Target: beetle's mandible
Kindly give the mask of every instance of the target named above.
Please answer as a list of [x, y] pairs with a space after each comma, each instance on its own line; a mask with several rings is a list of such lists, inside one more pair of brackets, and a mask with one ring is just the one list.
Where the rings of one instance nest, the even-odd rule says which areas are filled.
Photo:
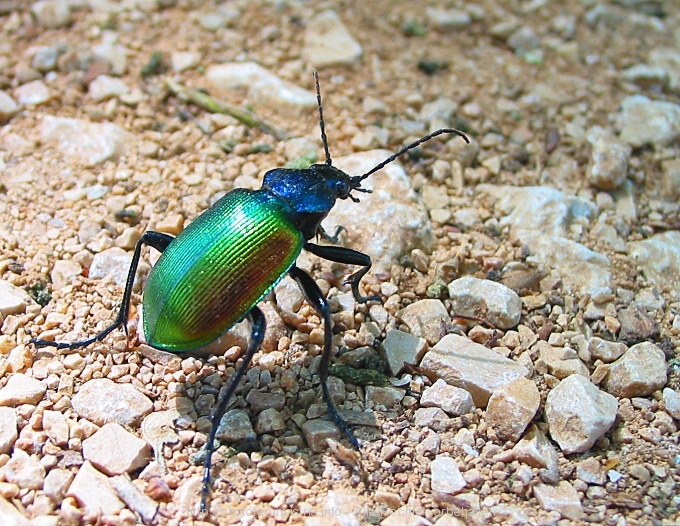
[[236, 388], [265, 336], [265, 317], [257, 304], [287, 273], [297, 282], [306, 298], [324, 322], [324, 345], [319, 370], [322, 393], [331, 417], [355, 447], [359, 446], [357, 439], [337, 412], [329, 394], [327, 382], [331, 350], [331, 313], [326, 298], [310, 276], [294, 264], [303, 249], [330, 261], [362, 267], [346, 279], [359, 303], [380, 298], [361, 296], [358, 283], [371, 267], [371, 258], [366, 254], [344, 247], [311, 243], [312, 238], [323, 232], [321, 224], [338, 199], [358, 200], [351, 192], [367, 192], [361, 186], [362, 181], [404, 153], [439, 135], [456, 133], [469, 143], [465, 134], [455, 129], [440, 129], [406, 146], [364, 174], [352, 177], [333, 166], [327, 142], [318, 77], [315, 71], [316, 88], [322, 140], [326, 158], [325, 164], [315, 164], [306, 169], [277, 168], [267, 172], [260, 190], [233, 189], [201, 215], [176, 237], [153, 231], [145, 232], [136, 245], [119, 312], [114, 322], [100, 333], [88, 339], [71, 343], [33, 339], [36, 345], [70, 349], [79, 348], [101, 340], [117, 328], [126, 327], [134, 281], [143, 245], [148, 245], [163, 253], [150, 272], [143, 294], [143, 329], [148, 343], [154, 347], [173, 352], [191, 351], [210, 343], [246, 317], [251, 323], [251, 340], [239, 366], [226, 389], [222, 389], [211, 415], [211, 429], [207, 437], [200, 511], [206, 513], [210, 484], [211, 458], [218, 428]]

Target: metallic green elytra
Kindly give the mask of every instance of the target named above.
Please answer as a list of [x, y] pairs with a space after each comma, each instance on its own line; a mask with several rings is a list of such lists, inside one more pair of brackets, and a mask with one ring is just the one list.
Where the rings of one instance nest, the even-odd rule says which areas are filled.
[[291, 214], [285, 202], [267, 193], [242, 189], [237, 189], [227, 194], [193, 222], [169, 245], [151, 271], [144, 290], [143, 305], [145, 338], [152, 346], [175, 352], [195, 349], [213, 341], [242, 319], [255, 304], [276, 285], [296, 260], [304, 244], [303, 236], [291, 221]]

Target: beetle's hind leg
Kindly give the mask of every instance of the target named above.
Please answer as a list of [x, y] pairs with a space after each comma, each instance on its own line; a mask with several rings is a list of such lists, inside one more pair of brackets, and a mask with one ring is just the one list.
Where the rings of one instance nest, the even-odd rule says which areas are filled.
[[331, 399], [327, 383], [329, 372], [329, 367], [331, 348], [332, 332], [332, 328], [330, 308], [326, 299], [316, 283], [309, 275], [297, 267], [293, 266], [289, 271], [289, 275], [297, 282], [307, 300], [322, 318], [324, 322], [324, 347], [320, 364], [319, 372], [324, 400], [326, 401], [329, 413], [333, 420], [349, 439], [353, 446], [358, 449], [359, 444], [356, 438], [343, 419], [338, 413]]
[[207, 502], [210, 490], [211, 466], [211, 461], [216, 435], [229, 402], [245, 372], [248, 368], [253, 356], [263, 341], [266, 328], [266, 320], [261, 310], [256, 306], [249, 311], [248, 316], [251, 326], [251, 339], [248, 348], [241, 364], [231, 379], [227, 388], [221, 391], [211, 415], [211, 427], [205, 447], [204, 472], [202, 485], [200, 509], [201, 513], [207, 513]]
[[161, 252], [163, 252], [174, 238], [167, 234], [151, 231], [146, 231], [137, 242], [127, 278], [121, 306], [115, 321], [109, 326], [93, 337], [83, 340], [70, 343], [45, 340], [37, 338], [31, 340], [31, 342], [38, 346], [46, 346], [55, 347], [58, 349], [74, 349], [87, 346], [95, 342], [103, 340], [107, 335], [118, 328], [123, 327], [127, 334], [127, 322], [129, 315], [131, 297], [136, 273], [141, 255], [141, 250], [143, 245], [151, 246]]
[[309, 242], [304, 245], [304, 249], [324, 259], [339, 263], [362, 266], [363, 268], [349, 276], [345, 282], [350, 284], [354, 296], [358, 302], [363, 303], [380, 300], [380, 296], [375, 295], [366, 297], [360, 294], [358, 287], [360, 280], [370, 269], [373, 264], [369, 255], [344, 247], [337, 246], [317, 245]]

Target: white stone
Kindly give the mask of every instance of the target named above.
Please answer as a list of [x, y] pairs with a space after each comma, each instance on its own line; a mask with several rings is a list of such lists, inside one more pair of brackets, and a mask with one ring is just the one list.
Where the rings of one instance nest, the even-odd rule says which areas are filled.
[[62, 288], [73, 284], [74, 279], [82, 274], [82, 266], [77, 261], [71, 260], [57, 260], [54, 265], [50, 274], [54, 290], [58, 290]]
[[17, 103], [9, 94], [4, 91], [0, 90], [0, 123], [3, 123], [20, 111], [20, 107]]
[[14, 314], [22, 314], [25, 310], [27, 306], [33, 302], [30, 296], [24, 289], [20, 288], [5, 280], [0, 280], [0, 317], [4, 318], [5, 317]]
[[360, 45], [352, 36], [334, 10], [327, 10], [316, 15], [309, 20], [306, 27], [303, 51], [303, 56], [306, 62], [319, 69], [352, 64], [359, 60], [362, 55], [362, 49]]
[[665, 355], [661, 349], [651, 342], [641, 342], [629, 348], [618, 360], [611, 364], [605, 383], [605, 387], [608, 392], [619, 397], [641, 397], [649, 395], [655, 391], [661, 389], [666, 383], [667, 379]]
[[615, 420], [619, 403], [613, 396], [600, 390], [586, 378], [575, 373], [561, 381], [548, 395], [545, 406], [545, 416], [548, 423], [551, 436], [565, 453], [574, 453], [586, 451], [611, 427]]
[[277, 112], [290, 117], [297, 117], [309, 110], [316, 107], [317, 103], [315, 94], [284, 80], [254, 62], [238, 62], [212, 65], [207, 68], [205, 78], [216, 94], [224, 94], [225, 98], [230, 97], [229, 91], [236, 89], [242, 89], [247, 90], [250, 102], [257, 107], [276, 108]]
[[437, 299], [424, 299], [415, 302], [407, 306], [403, 309], [397, 312], [396, 316], [408, 326], [413, 336], [425, 338], [431, 344], [435, 344], [441, 339], [442, 331], [442, 327], [450, 323], [451, 319], [443, 303]]
[[629, 256], [641, 269], [646, 279], [661, 290], [676, 291], [680, 290], [680, 231], [669, 231], [656, 234], [645, 240], [629, 243]]
[[109, 278], [120, 287], [125, 287], [126, 282], [132, 259], [132, 254], [118, 247], [112, 247], [96, 254], [93, 259], [88, 276], [91, 279], [102, 279]]
[[35, 80], [19, 86], [15, 90], [15, 95], [20, 104], [27, 105], [38, 105], [46, 103], [52, 98], [52, 94], [47, 85], [40, 80]]
[[627, 143], [634, 147], [640, 147], [647, 144], [657, 147], [665, 146], [680, 137], [680, 105], [666, 101], [652, 100], [643, 95], [637, 94], [625, 98], [620, 105], [620, 110], [616, 118], [616, 125], [620, 132], [620, 138]]
[[180, 72], [197, 67], [201, 62], [202, 58], [202, 54], [198, 52], [186, 52], [178, 51], [171, 54], [171, 63], [173, 71]]
[[96, 101], [101, 101], [120, 96], [130, 92], [130, 88], [122, 79], [105, 75], [100, 75], [88, 85], [88, 92], [91, 98]]
[[472, 412], [475, 407], [472, 397], [468, 391], [448, 384], [442, 379], [438, 379], [434, 384], [423, 391], [420, 402], [422, 407], [438, 407], [442, 409], [451, 416], [460, 416]]
[[565, 519], [578, 520], [583, 516], [583, 510], [578, 494], [572, 485], [566, 481], [561, 481], [556, 486], [552, 486], [544, 484], [538, 484], [533, 488], [534, 494], [540, 506], [547, 511], [558, 511]]
[[149, 462], [149, 447], [145, 441], [133, 435], [119, 424], [111, 422], [101, 427], [97, 432], [82, 442], [83, 459], [90, 461], [97, 468], [104, 473], [111, 476], [129, 472], [143, 467]]
[[16, 447], [11, 457], [3, 467], [3, 471], [5, 480], [10, 483], [16, 484], [21, 488], [32, 490], [41, 489], [46, 475], [46, 470], [37, 457], [29, 455], [24, 451]]
[[432, 491], [450, 494], [457, 494], [466, 487], [466, 483], [459, 469], [457, 462], [449, 456], [439, 455], [430, 463], [431, 479], [431, 487]]
[[117, 384], [106, 378], [91, 380], [82, 385], [71, 401], [73, 409], [79, 416], [86, 418], [99, 425], [103, 425], [108, 422], [116, 422], [123, 426], [128, 426], [138, 424], [144, 416], [152, 411], [153, 405], [149, 399], [129, 384]]
[[11, 374], [5, 386], [0, 391], [0, 406], [16, 406], [24, 404], [37, 404], [42, 398], [46, 390], [45, 384], [38, 380], [21, 373]]
[[485, 418], [486, 422], [498, 435], [503, 440], [517, 441], [531, 421], [539, 408], [540, 402], [540, 395], [538, 389], [533, 381], [524, 377], [520, 377], [502, 386], [493, 393], [489, 400]]
[[492, 325], [500, 329], [508, 329], [515, 326], [520, 320], [522, 309], [522, 302], [517, 293], [503, 284], [489, 280], [476, 278], [467, 276], [457, 279], [448, 284], [448, 289], [454, 315], [479, 316]]
[[114, 123], [93, 123], [79, 119], [56, 117], [49, 115], [44, 115], [42, 123], [41, 132], [43, 142], [54, 147], [72, 162], [80, 163], [86, 167], [94, 166], [124, 153], [133, 140], [133, 135]]
[[32, 4], [31, 9], [39, 25], [45, 28], [51, 29], [55, 29], [68, 26], [72, 21], [70, 9], [70, 3], [60, 0], [41, 0]]
[[444, 379], [447, 383], [464, 389], [471, 394], [477, 407], [485, 407], [494, 391], [503, 385], [517, 378], [529, 376], [529, 372], [527, 368], [482, 345], [475, 343], [464, 337], [453, 334], [448, 334], [439, 343], [426, 353], [421, 363], [421, 368], [439, 378]]
[[14, 409], [10, 407], [0, 407], [0, 454], [5, 454], [10, 453], [15, 442], [18, 436], [17, 417]]
[[103, 474], [95, 469], [89, 461], [85, 461], [80, 467], [68, 490], [68, 495], [76, 498], [89, 514], [93, 514], [114, 515], [124, 508], [124, 504], [119, 499], [108, 478]]

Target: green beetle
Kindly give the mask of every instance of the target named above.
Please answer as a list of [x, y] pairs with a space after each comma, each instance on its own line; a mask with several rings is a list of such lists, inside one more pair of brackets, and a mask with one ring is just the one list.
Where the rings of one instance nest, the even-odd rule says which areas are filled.
[[176, 237], [153, 231], [146, 231], [137, 243], [127, 278], [121, 307], [115, 321], [100, 333], [88, 339], [71, 343], [33, 339], [36, 345], [70, 349], [79, 348], [101, 340], [115, 329], [126, 326], [134, 281], [143, 245], [149, 245], [163, 253], [149, 274], [143, 295], [144, 333], [148, 343], [154, 347], [173, 352], [191, 351], [212, 342], [244, 318], [248, 318], [251, 325], [251, 338], [241, 363], [226, 388], [221, 391], [211, 415], [211, 428], [207, 439], [200, 510], [206, 513], [210, 484], [211, 459], [218, 427], [238, 384], [264, 337], [266, 319], [257, 304], [287, 273], [297, 282], [305, 297], [323, 320], [325, 336], [319, 374], [323, 395], [329, 414], [355, 447], [359, 446], [357, 439], [335, 409], [328, 390], [327, 381], [331, 350], [331, 313], [326, 299], [313, 279], [294, 264], [302, 249], [328, 260], [362, 267], [347, 279], [357, 300], [363, 302], [380, 298], [362, 296], [358, 289], [359, 282], [372, 266], [370, 256], [349, 248], [311, 243], [311, 239], [324, 233], [321, 224], [338, 199], [358, 200], [351, 192], [367, 192], [361, 185], [362, 181], [404, 153], [439, 135], [456, 134], [469, 142], [464, 133], [454, 129], [440, 129], [406, 146], [364, 174], [352, 177], [333, 166], [327, 143], [318, 78], [315, 74], [321, 133], [326, 159], [325, 164], [315, 164], [306, 169], [275, 169], [266, 173], [261, 190], [236, 189], [226, 194]]

